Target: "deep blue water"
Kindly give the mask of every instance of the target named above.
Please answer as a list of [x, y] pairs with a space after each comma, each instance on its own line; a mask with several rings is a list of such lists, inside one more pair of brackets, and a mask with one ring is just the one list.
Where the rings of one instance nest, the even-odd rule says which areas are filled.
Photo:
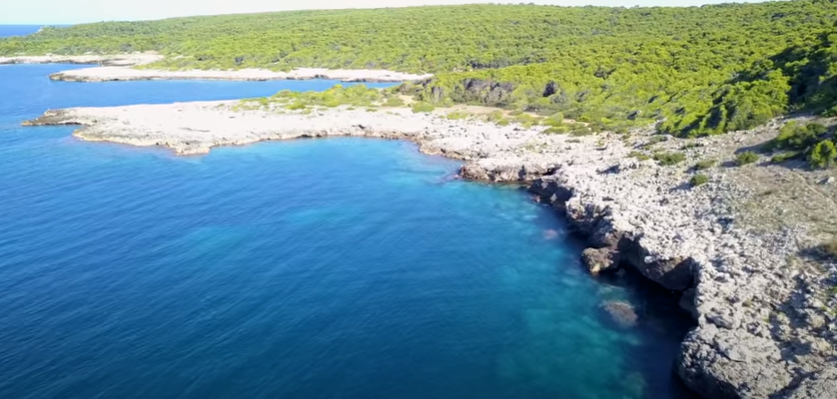
[[[217, 149], [201, 157], [174, 157], [166, 150], [81, 142], [71, 137], [72, 127], [20, 128], [19, 123], [50, 108], [220, 99], [266, 95], [281, 89], [323, 89], [335, 83], [326, 81], [254, 83], [180, 82], [65, 83], [48, 81], [46, 75], [72, 66], [15, 66], [0, 67], [0, 328], [0, 398], [203, 398], [280, 398], [623, 399], [687, 397], [671, 373], [672, 361], [689, 320], [670, 308], [668, 295], [625, 276], [596, 281], [581, 270], [577, 260], [581, 246], [567, 236], [566, 227], [549, 209], [534, 204], [521, 188], [478, 184], [451, 179], [460, 164], [450, 160], [422, 155], [410, 143], [361, 139], [302, 140]], [[607, 299], [631, 300], [642, 314], [638, 328], [617, 329], [598, 308]]]
[[35, 33], [41, 28], [41, 25], [0, 25], [0, 37], [17, 36], [23, 36]]

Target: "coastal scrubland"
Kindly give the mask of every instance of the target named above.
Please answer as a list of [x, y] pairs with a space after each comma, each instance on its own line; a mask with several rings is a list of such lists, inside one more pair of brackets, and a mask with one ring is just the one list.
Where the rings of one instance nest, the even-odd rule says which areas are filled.
[[[494, 106], [544, 115], [563, 114], [565, 118], [581, 122], [591, 131], [616, 130], [657, 123], [659, 131], [682, 136], [702, 136], [755, 127], [783, 114], [803, 112], [832, 116], [837, 114], [837, 3], [826, 0], [804, 0], [753, 4], [730, 4], [683, 8], [556, 7], [528, 5], [480, 5], [362, 10], [307, 11], [183, 18], [138, 22], [110, 22], [47, 29], [30, 36], [0, 40], [0, 55], [118, 53], [154, 50], [167, 58], [146, 67], [172, 69], [226, 69], [259, 68], [286, 70], [299, 67], [379, 69], [434, 73], [435, 77], [400, 88], [402, 92], [434, 107], [460, 103]], [[817, 153], [831, 154], [833, 144], [820, 140]]]

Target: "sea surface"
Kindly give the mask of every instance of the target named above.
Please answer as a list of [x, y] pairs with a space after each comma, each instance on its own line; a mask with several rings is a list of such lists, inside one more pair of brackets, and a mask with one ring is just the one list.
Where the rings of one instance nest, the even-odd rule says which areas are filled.
[[[0, 380], [0, 399], [176, 398], [515, 399], [664, 399], [689, 397], [672, 373], [673, 358], [690, 322], [668, 294], [627, 274], [606, 279], [592, 279], [577, 262], [582, 246], [568, 235], [566, 224], [548, 208], [535, 204], [521, 187], [478, 184], [455, 179], [458, 162], [420, 154], [407, 142], [347, 138], [261, 143], [245, 147], [219, 148], [206, 156], [176, 157], [166, 150], [79, 141], [71, 136], [74, 127], [21, 128], [20, 123], [51, 108], [226, 99], [268, 95], [280, 90], [324, 90], [336, 81], [247, 82], [142, 82], [70, 83], [48, 81], [47, 74], [80, 66], [54, 65], [0, 66]], [[636, 328], [620, 329], [599, 307], [605, 300], [625, 300], [635, 305], [641, 317]]]
[[0, 25], [0, 37], [19, 36], [23, 36], [35, 33], [43, 26], [40, 25]]

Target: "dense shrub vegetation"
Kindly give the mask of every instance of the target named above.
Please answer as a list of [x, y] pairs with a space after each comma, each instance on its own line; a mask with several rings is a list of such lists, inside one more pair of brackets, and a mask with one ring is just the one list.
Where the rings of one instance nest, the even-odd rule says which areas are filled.
[[[0, 40], [0, 55], [54, 53], [60, 54], [107, 53], [154, 50], [169, 56], [155, 67], [200, 69], [260, 67], [285, 70], [296, 67], [380, 68], [437, 74], [431, 79], [401, 88], [403, 93], [415, 95], [419, 101], [438, 106], [455, 102], [490, 105], [547, 115], [561, 113], [566, 119], [584, 123], [584, 128], [555, 128], [583, 133], [605, 130], [624, 131], [630, 127], [658, 121], [661, 132], [692, 137], [754, 127], [778, 115], [799, 110], [837, 116], [837, 3], [833, 0], [802, 0], [749, 4], [731, 4], [683, 8], [556, 7], [527, 5], [481, 5], [364, 10], [309, 11], [169, 19], [160, 21], [98, 23], [65, 28], [51, 28], [27, 37]], [[828, 154], [831, 148], [823, 143], [817, 154]]]

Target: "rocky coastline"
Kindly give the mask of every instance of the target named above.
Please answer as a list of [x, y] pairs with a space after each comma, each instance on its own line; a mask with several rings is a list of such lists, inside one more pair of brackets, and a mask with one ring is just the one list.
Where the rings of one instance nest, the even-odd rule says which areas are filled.
[[[753, 165], [734, 167], [723, 164], [743, 148], [764, 142], [776, 136], [778, 123], [756, 130], [694, 140], [657, 140], [651, 129], [620, 135], [608, 133], [578, 137], [543, 133], [544, 127], [501, 126], [476, 120], [448, 120], [442, 110], [432, 114], [414, 113], [407, 109], [353, 110], [345, 107], [295, 111], [278, 108], [241, 107], [241, 103], [226, 101], [54, 110], [25, 125], [81, 125], [74, 135], [83, 140], [170, 148], [179, 155], [203, 154], [218, 146], [240, 145], [269, 140], [345, 136], [403, 139], [416, 142], [423, 153], [439, 154], [465, 161], [459, 175], [477, 181], [526, 183], [536, 199], [567, 217], [573, 227], [587, 238], [590, 246], [583, 256], [592, 273], [605, 273], [627, 266], [669, 290], [681, 292], [680, 303], [694, 318], [697, 326], [686, 337], [675, 369], [688, 387], [710, 399], [772, 398], [777, 399], [829, 398], [837, 396], [837, 299], [833, 288], [837, 282], [837, 265], [832, 261], [803, 255], [831, 232], [823, 224], [837, 219], [837, 185], [831, 184], [835, 171], [804, 171], [792, 165]], [[685, 162], [669, 166], [633, 155], [639, 148], [657, 151], [683, 151]], [[712, 158], [720, 164], [704, 172], [709, 182], [693, 188], [689, 183], [695, 162]], [[770, 188], [783, 181], [782, 192]]]

